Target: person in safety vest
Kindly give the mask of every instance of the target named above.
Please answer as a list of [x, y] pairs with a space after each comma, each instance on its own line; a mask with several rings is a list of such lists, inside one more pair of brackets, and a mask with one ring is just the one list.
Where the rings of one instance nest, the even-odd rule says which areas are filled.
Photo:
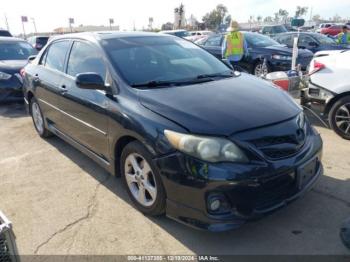
[[350, 44], [350, 34], [348, 30], [348, 27], [347, 26], [343, 26], [343, 33], [342, 31], [339, 35], [338, 33], [337, 40], [338, 44]]
[[223, 42], [222, 51], [222, 56], [223, 58], [228, 60], [233, 66], [237, 66], [238, 62], [243, 58], [243, 56], [248, 54], [248, 51], [247, 44], [242, 33], [238, 31], [239, 27], [237, 22], [236, 21], [232, 21], [230, 26], [227, 30], [228, 32], [225, 37]]

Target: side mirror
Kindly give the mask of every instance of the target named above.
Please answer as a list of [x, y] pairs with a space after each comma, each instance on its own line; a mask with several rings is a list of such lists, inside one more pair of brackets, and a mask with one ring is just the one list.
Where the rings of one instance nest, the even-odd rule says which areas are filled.
[[81, 73], [76, 76], [76, 84], [79, 88], [83, 89], [98, 90], [104, 90], [106, 89], [104, 81], [100, 75], [95, 73]]
[[308, 42], [309, 46], [313, 47], [317, 47], [319, 45], [315, 42], [309, 42], [309, 44]]

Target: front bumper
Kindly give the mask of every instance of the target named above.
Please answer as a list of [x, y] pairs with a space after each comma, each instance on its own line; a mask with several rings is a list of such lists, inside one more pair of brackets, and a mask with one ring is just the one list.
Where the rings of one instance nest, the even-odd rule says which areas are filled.
[[[210, 164], [187, 156], [179, 152], [154, 160], [159, 169], [167, 194], [167, 206], [166, 210], [167, 216], [193, 227], [213, 231], [223, 231], [236, 228], [249, 221], [257, 219], [278, 209], [298, 198], [308, 191], [322, 174], [323, 170], [321, 162], [322, 152], [322, 141], [319, 135], [313, 134], [308, 140], [300, 152], [295, 156], [285, 159], [267, 163], [253, 162], [245, 165], [241, 164], [228, 163]], [[223, 194], [230, 206], [230, 211], [220, 214], [214, 214], [208, 211], [207, 196], [213, 193]], [[316, 171], [310, 180], [300, 189], [297, 185], [297, 169], [314, 158], [318, 159]], [[294, 178], [290, 175], [294, 173]]]
[[0, 80], [0, 103], [5, 102], [12, 102], [23, 101], [22, 80], [20, 75], [19, 74], [15, 74], [8, 80]]

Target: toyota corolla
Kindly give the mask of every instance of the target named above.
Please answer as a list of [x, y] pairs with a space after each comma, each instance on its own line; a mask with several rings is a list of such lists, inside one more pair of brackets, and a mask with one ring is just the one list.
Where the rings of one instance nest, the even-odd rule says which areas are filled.
[[262, 216], [288, 204], [310, 189], [322, 173], [322, 140], [317, 132], [306, 119], [301, 108], [284, 92], [265, 81], [244, 73], [235, 72], [221, 61], [198, 46], [178, 37], [148, 33], [125, 33], [86, 33], [61, 36], [51, 41], [41, 52], [32, 63], [27, 65], [24, 72], [25, 100], [36, 130], [41, 137], [58, 136], [92, 158], [112, 174], [121, 176], [131, 200], [140, 211], [147, 215], [166, 215], [190, 226], [215, 231], [221, 231], [236, 228], [248, 221]]

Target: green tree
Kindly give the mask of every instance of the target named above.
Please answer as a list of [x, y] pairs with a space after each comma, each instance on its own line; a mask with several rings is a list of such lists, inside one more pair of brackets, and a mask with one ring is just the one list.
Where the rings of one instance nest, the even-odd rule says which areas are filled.
[[258, 15], [257, 18], [257, 22], [260, 24], [262, 22], [263, 18], [261, 15]]
[[218, 4], [215, 9], [205, 15], [202, 19], [204, 23], [206, 28], [213, 30], [217, 29], [223, 21], [223, 20], [227, 13], [228, 12], [227, 7], [221, 4]]
[[288, 11], [283, 9], [279, 9], [278, 14], [280, 18], [280, 22], [281, 20], [283, 23], [287, 23], [286, 22], [288, 18], [288, 14], [289, 15]]
[[297, 6], [295, 14], [295, 17], [298, 18], [303, 16], [307, 14], [308, 10], [308, 7], [305, 7]]
[[264, 18], [264, 22], [269, 23], [273, 22], [273, 18], [270, 16], [268, 16]]

